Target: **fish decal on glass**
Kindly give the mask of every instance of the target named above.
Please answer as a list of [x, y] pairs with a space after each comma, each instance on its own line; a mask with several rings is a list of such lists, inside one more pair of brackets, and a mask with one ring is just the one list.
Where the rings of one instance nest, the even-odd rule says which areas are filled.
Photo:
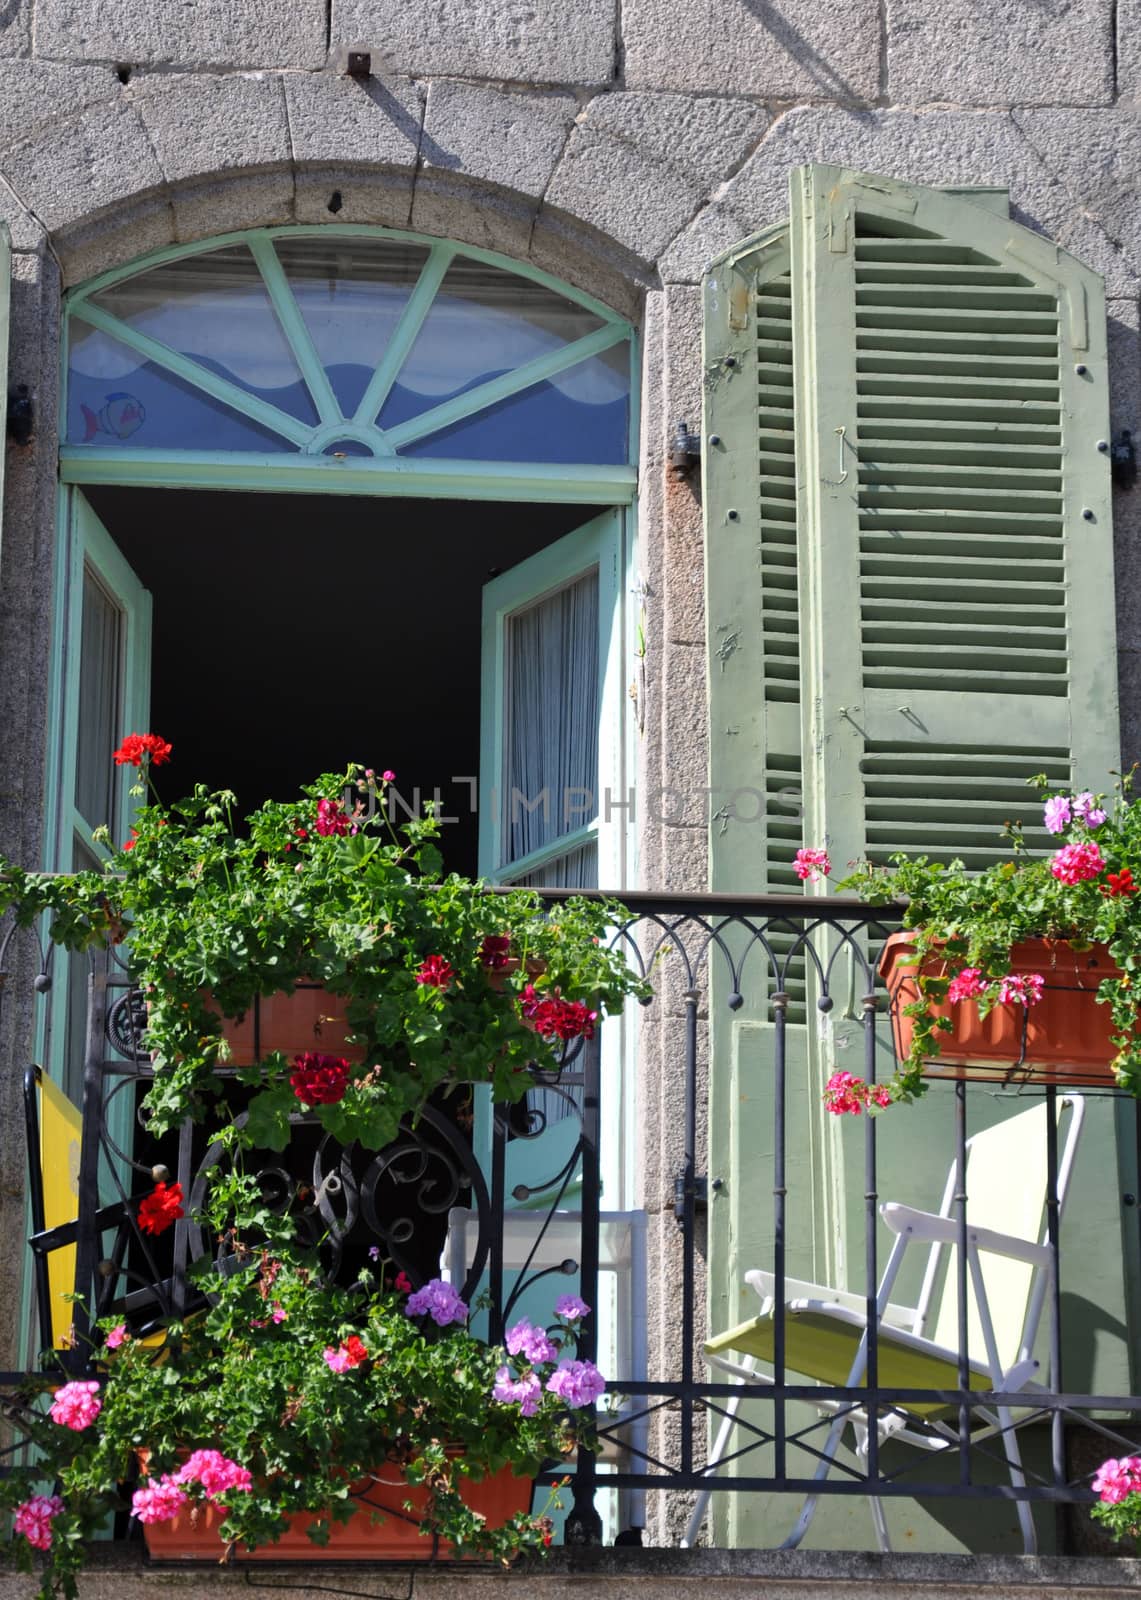
[[97, 413], [81, 402], [80, 406], [85, 428], [83, 443], [88, 443], [100, 432], [116, 439], [125, 440], [140, 428], [145, 420], [146, 414], [143, 404], [135, 397], [127, 392], [117, 391], [106, 395], [103, 407]]

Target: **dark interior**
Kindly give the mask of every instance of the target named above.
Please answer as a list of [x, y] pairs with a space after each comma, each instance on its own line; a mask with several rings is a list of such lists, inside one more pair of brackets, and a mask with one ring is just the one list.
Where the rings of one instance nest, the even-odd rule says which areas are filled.
[[176, 800], [198, 782], [235, 790], [246, 812], [267, 798], [288, 799], [302, 783], [352, 762], [396, 772], [398, 790], [411, 805], [416, 788], [426, 800], [438, 789], [449, 817], [442, 841], [448, 868], [474, 875], [477, 867], [477, 819], [470, 809], [470, 787], [450, 780], [479, 772], [481, 590], [485, 583], [596, 515], [586, 506], [105, 488], [85, 490], [97, 514], [153, 599], [150, 729], [173, 742], [171, 762], [154, 773], [161, 797]]

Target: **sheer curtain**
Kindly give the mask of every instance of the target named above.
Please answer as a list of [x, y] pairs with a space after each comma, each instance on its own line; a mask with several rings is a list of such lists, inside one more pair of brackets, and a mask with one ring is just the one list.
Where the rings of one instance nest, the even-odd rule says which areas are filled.
[[[598, 716], [599, 584], [596, 569], [508, 618], [506, 640], [506, 722], [503, 863], [517, 861], [592, 822], [598, 811]], [[597, 884], [597, 848], [591, 841], [522, 876], [519, 881], [538, 887], [589, 887]]]

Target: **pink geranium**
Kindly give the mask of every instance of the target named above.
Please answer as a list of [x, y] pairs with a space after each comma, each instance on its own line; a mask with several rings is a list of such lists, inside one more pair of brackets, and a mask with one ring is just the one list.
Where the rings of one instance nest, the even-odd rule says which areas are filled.
[[146, 1480], [134, 1493], [132, 1499], [132, 1513], [142, 1524], [159, 1523], [173, 1520], [188, 1503], [188, 1497], [174, 1476], [167, 1474], [158, 1480]]
[[1090, 839], [1079, 843], [1066, 845], [1057, 852], [1050, 862], [1050, 872], [1061, 882], [1071, 886], [1095, 878], [1104, 870], [1105, 864], [1097, 844]]
[[1102, 1463], [1092, 1481], [1092, 1489], [1099, 1495], [1102, 1502], [1108, 1504], [1120, 1504], [1130, 1493], [1141, 1491], [1141, 1457], [1127, 1457], [1118, 1459], [1111, 1458]]
[[986, 985], [982, 977], [981, 969], [976, 967], [965, 967], [951, 981], [948, 990], [948, 1000], [952, 1003], [977, 996], [984, 992]]
[[14, 1521], [15, 1532], [24, 1536], [34, 1548], [45, 1551], [51, 1547], [53, 1535], [52, 1520], [64, 1511], [64, 1502], [58, 1495], [48, 1496], [34, 1496], [17, 1506]]
[[193, 1452], [175, 1476], [173, 1481], [179, 1484], [200, 1483], [208, 1496], [213, 1499], [224, 1492], [233, 1491], [250, 1492], [252, 1488], [252, 1478], [248, 1469], [214, 1449], [206, 1449]]
[[409, 1318], [429, 1314], [439, 1327], [467, 1321], [469, 1309], [452, 1285], [440, 1279], [432, 1279], [407, 1299], [404, 1309]]
[[800, 880], [814, 882], [828, 875], [831, 870], [830, 857], [825, 849], [809, 848], [801, 848], [796, 853], [793, 864], [797, 876]]
[[501, 1404], [519, 1404], [521, 1415], [529, 1417], [535, 1414], [542, 1396], [542, 1386], [539, 1378], [531, 1371], [518, 1378], [513, 1378], [509, 1366], [500, 1366], [496, 1372], [496, 1382], [492, 1391], [492, 1398]]
[[1009, 974], [1001, 978], [998, 996], [1000, 1003], [1021, 1004], [1028, 1007], [1039, 1002], [1043, 996], [1045, 981], [1043, 975], [1035, 973], [1021, 975]]
[[56, 1392], [50, 1411], [52, 1420], [77, 1432], [85, 1429], [97, 1419], [102, 1408], [98, 1381], [72, 1381], [64, 1385]]

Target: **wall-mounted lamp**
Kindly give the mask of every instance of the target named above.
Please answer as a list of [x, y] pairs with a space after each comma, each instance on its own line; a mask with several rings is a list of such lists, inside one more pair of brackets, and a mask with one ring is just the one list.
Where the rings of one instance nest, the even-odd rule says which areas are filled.
[[683, 420], [678, 422], [669, 453], [669, 464], [676, 477], [683, 478], [696, 467], [700, 465], [701, 457], [701, 440], [699, 434], [690, 430], [687, 422]]

